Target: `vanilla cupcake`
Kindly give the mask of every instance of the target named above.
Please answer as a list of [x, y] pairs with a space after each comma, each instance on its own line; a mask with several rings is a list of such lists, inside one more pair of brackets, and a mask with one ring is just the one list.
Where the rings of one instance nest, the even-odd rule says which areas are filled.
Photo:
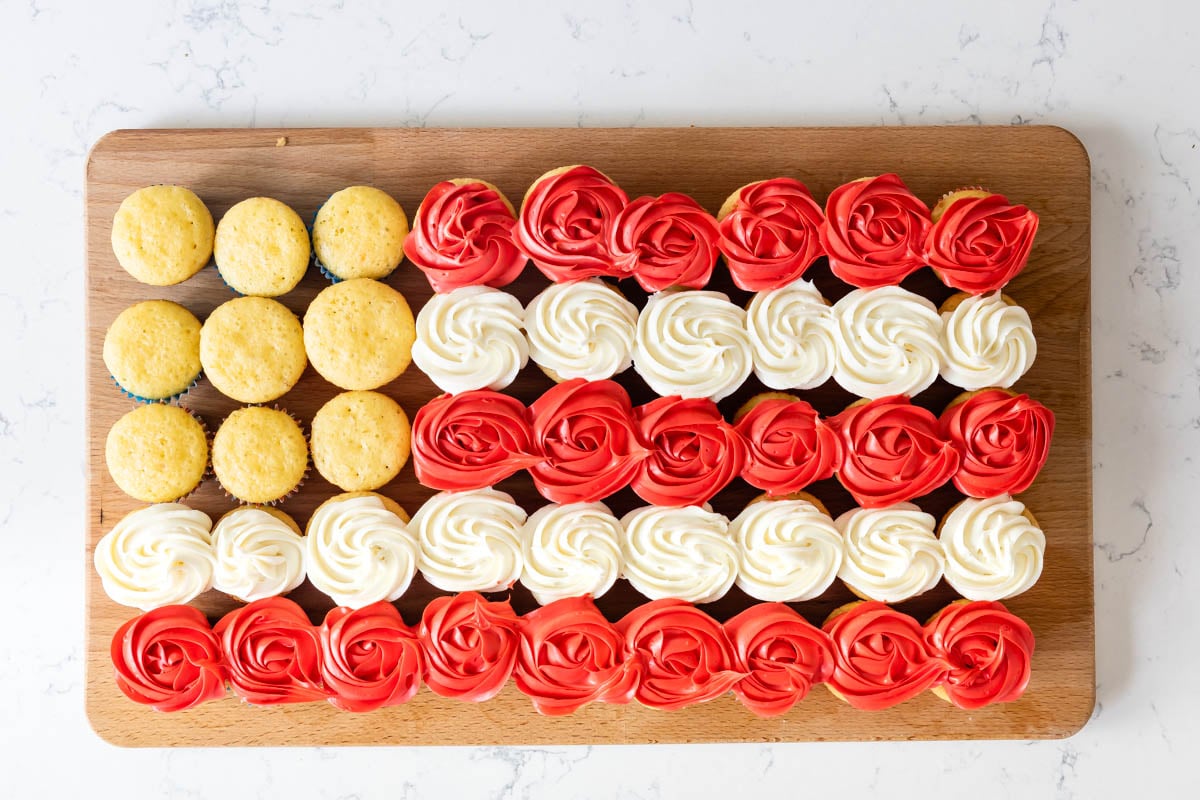
[[1042, 572], [1045, 546], [1045, 536], [1033, 514], [1019, 501], [1007, 494], [983, 499], [967, 498], [950, 509], [941, 522], [939, 537], [946, 559], [944, 576], [953, 589], [968, 600], [1002, 600], [1025, 592], [1036, 583]]
[[454, 394], [481, 389], [501, 390], [511, 384], [529, 359], [529, 346], [523, 331], [524, 309], [513, 295], [485, 286], [466, 286], [447, 293], [434, 295], [419, 312], [416, 322], [416, 341], [412, 349], [413, 362], [443, 391]]
[[935, 531], [936, 519], [910, 503], [899, 503], [876, 509], [854, 508], [839, 516], [834, 522], [844, 541], [845, 553], [838, 576], [855, 595], [865, 600], [875, 600], [887, 603], [898, 603], [921, 594], [933, 588], [942, 577], [945, 559]]
[[521, 532], [526, 519], [525, 511], [506, 493], [491, 488], [462, 492], [442, 492], [428, 499], [414, 515], [409, 527], [420, 544], [420, 571], [428, 582], [439, 589], [454, 592], [488, 592], [508, 589], [520, 578], [523, 567]]
[[122, 268], [139, 282], [156, 286], [166, 286], [180, 283], [194, 275], [209, 262], [213, 250], [214, 228], [212, 216], [205, 204], [191, 191], [181, 186], [157, 185], [138, 189], [123, 200], [113, 219], [111, 234], [112, 248]]
[[927, 299], [897, 286], [885, 286], [851, 291], [833, 306], [837, 358], [833, 372], [833, 379], [848, 392], [869, 399], [901, 394], [914, 396], [930, 386], [938, 377], [944, 357], [941, 346], [942, 324], [935, 306]]
[[98, 542], [94, 554], [94, 565], [106, 594], [117, 603], [146, 611], [163, 606], [187, 603], [211, 587], [214, 573], [214, 556], [211, 534], [211, 519], [202, 512], [177, 503], [160, 503], [127, 514]]
[[1031, 321], [1027, 312], [1010, 298], [997, 291], [989, 294], [975, 295], [960, 293], [951, 296], [941, 307], [942, 331], [941, 340], [944, 357], [941, 376], [948, 382], [969, 391], [990, 387], [1009, 388], [1029, 370], [1035, 360], [1037, 349]]
[[594, 381], [607, 379], [631, 367], [639, 311], [618, 290], [597, 278], [574, 282], [552, 284], [530, 301], [524, 312], [524, 323], [531, 359], [550, 377], [558, 382], [578, 378]]
[[604, 503], [596, 502], [544, 506], [529, 516], [522, 529], [523, 570], [520, 582], [530, 590], [538, 604], [545, 605], [560, 599], [587, 595], [596, 598], [603, 596], [614, 584], [621, 573], [623, 561], [621, 552], [622, 526]]
[[191, 493], [200, 483], [207, 471], [209, 450], [205, 428], [199, 420], [182, 407], [160, 404], [150, 404], [134, 409], [119, 419], [110, 430], [106, 438], [105, 455], [107, 467], [115, 483], [127, 494], [143, 502], [160, 503], [176, 501]]
[[287, 497], [302, 484], [308, 470], [308, 445], [300, 426], [286, 411], [258, 406], [237, 409], [224, 420], [214, 436], [212, 450], [213, 471], [223, 489], [231, 496], [246, 503], [261, 504], [275, 503]]
[[833, 310], [812, 283], [801, 279], [777, 289], [755, 293], [747, 307], [746, 327], [753, 353], [754, 373], [765, 386], [774, 389], [813, 389], [825, 383], [833, 374], [837, 351]]
[[408, 516], [402, 507], [387, 497], [369, 492], [352, 492], [335, 496], [321, 504], [309, 519], [305, 539], [308, 578], [315, 587], [331, 597], [337, 605], [358, 608], [382, 601], [391, 602], [402, 596], [410, 585], [418, 565], [418, 543], [407, 528]]
[[305, 275], [311, 256], [310, 240], [305, 224], [294, 210], [280, 201], [266, 197], [253, 197], [237, 203], [226, 212], [216, 227], [213, 258], [224, 282], [235, 291], [243, 295], [274, 297], [290, 292]]
[[773, 602], [796, 602], [810, 600], [823, 594], [833, 582], [843, 561], [843, 540], [824, 506], [814, 497], [802, 491], [778, 498], [759, 497], [748, 505], [730, 524], [730, 532], [737, 548], [739, 565], [737, 586], [755, 599]]
[[638, 592], [650, 599], [676, 598], [695, 603], [713, 602], [724, 596], [738, 577], [738, 553], [728, 519], [706, 507], [695, 506], [675, 507], [646, 506], [627, 513], [620, 521], [623, 529], [622, 550], [625, 564], [623, 574]]
[[223, 394], [242, 403], [260, 403], [272, 401], [287, 393], [300, 379], [307, 364], [303, 330], [297, 317], [279, 302], [263, 297], [242, 297], [228, 301], [215, 309], [206, 320], [200, 332], [200, 361], [211, 383]]
[[321, 291], [309, 306], [304, 316], [303, 338], [308, 357], [315, 370], [330, 383], [347, 390], [371, 390], [391, 382], [405, 371], [412, 359], [415, 325], [409, 305], [401, 293], [378, 281], [366, 279], [345, 280]]
[[305, 543], [298, 525], [289, 515], [277, 509], [265, 506], [242, 506], [229, 511], [218, 520], [212, 531], [212, 545], [216, 557], [212, 587], [246, 603], [288, 593], [300, 585], [305, 577]]
[[198, 380], [201, 374], [200, 341], [201, 325], [195, 316], [183, 306], [164, 300], [151, 300], [138, 303], [121, 312], [106, 331], [103, 347], [104, 363], [119, 388], [132, 398], [144, 402], [155, 402], [174, 399], [186, 393]]
[[334, 281], [361, 278], [381, 279], [393, 272], [403, 259], [403, 243], [409, 232], [407, 216], [398, 202], [384, 191], [368, 186], [352, 186], [336, 192], [327, 199], [315, 215], [312, 231], [312, 243], [319, 269]]
[[311, 448], [313, 463], [317, 470], [326, 480], [345, 491], [372, 491], [394, 479], [409, 458], [411, 426], [402, 408], [386, 395], [370, 391], [355, 391], [338, 394], [318, 410], [311, 422]]

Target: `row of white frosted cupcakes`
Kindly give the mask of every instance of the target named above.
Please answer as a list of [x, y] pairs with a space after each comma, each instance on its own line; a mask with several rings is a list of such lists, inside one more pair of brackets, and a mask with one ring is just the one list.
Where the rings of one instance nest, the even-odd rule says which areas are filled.
[[334, 497], [316, 509], [303, 536], [291, 518], [274, 509], [243, 507], [226, 514], [213, 527], [208, 515], [180, 504], [158, 504], [127, 515], [98, 544], [94, 563], [109, 596], [118, 603], [147, 609], [188, 601], [212, 587], [247, 602], [291, 591], [307, 578], [338, 605], [357, 607], [402, 596], [418, 570], [431, 585], [446, 591], [500, 591], [522, 581], [541, 605], [570, 596], [603, 596], [621, 576], [649, 599], [672, 597], [702, 604], [720, 599], [735, 584], [749, 596], [766, 601], [801, 602], [821, 596], [837, 577], [862, 598], [897, 603], [932, 589], [942, 577], [968, 600], [1001, 600], [1029, 590], [1041, 574], [1045, 537], [1022, 503], [1008, 496], [961, 501], [938, 525], [934, 518], [908, 502], [879, 509], [854, 508], [833, 520], [816, 499], [806, 495], [753, 502], [732, 520], [703, 507], [641, 507], [617, 519], [603, 503], [544, 506], [530, 516], [503, 491], [481, 490], [433, 495], [409, 521], [400, 506], [374, 493], [351, 493]]

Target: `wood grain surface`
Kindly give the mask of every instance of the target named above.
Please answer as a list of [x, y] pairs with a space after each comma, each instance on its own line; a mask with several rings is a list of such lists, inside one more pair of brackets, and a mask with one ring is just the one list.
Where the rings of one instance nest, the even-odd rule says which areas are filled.
[[[612, 743], [1065, 737], [1077, 731], [1091, 715], [1095, 696], [1092, 534], [1089, 290], [1090, 189], [1088, 155], [1071, 133], [1052, 127], [955, 128], [387, 129], [205, 130], [119, 131], [104, 137], [92, 150], [86, 176], [88, 299], [87, 355], [89, 507], [87, 532], [87, 715], [98, 734], [110, 742], [130, 746]], [[108, 651], [112, 634], [137, 612], [108, 600], [90, 563], [95, 543], [120, 517], [141, 505], [117, 490], [104, 465], [104, 440], [111, 423], [135, 405], [115, 388], [100, 359], [104, 332], [120, 310], [139, 300], [164, 297], [184, 304], [201, 319], [232, 295], [211, 267], [179, 286], [158, 288], [138, 284], [118, 266], [110, 244], [111, 219], [124, 196], [143, 185], [179, 183], [195, 190], [218, 218], [235, 202], [254, 195], [275, 196], [309, 219], [330, 192], [362, 182], [387, 190], [412, 214], [427, 190], [441, 179], [472, 176], [494, 182], [515, 202], [544, 170], [584, 162], [605, 171], [633, 197], [672, 190], [689, 193], [714, 214], [728, 194], [746, 182], [783, 175], [803, 179], [821, 202], [835, 186], [857, 177], [895, 171], [931, 206], [945, 191], [981, 184], [1033, 208], [1042, 219], [1029, 267], [1005, 290], [1032, 315], [1039, 348], [1037, 363], [1016, 387], [1045, 403], [1058, 416], [1054, 442], [1044, 472], [1023, 498], [1047, 531], [1045, 571], [1035, 588], [1007, 604], [1029, 622], [1038, 639], [1029, 691], [1017, 702], [968, 713], [928, 694], [884, 712], [862, 713], [838, 701], [820, 687], [785, 716], [764, 721], [747, 712], [730, 695], [676, 713], [596, 704], [566, 718], [541, 718], [511, 683], [497, 699], [474, 705], [439, 698], [425, 688], [407, 705], [356, 716], [319, 703], [266, 709], [247, 707], [231, 697], [179, 714], [159, 714], [125, 699], [114, 685]], [[309, 368], [298, 385], [278, 402], [306, 422], [337, 391]], [[411, 417], [437, 390], [414, 366], [383, 390], [400, 402]], [[204, 381], [183, 400], [214, 429], [236, 405]], [[303, 525], [316, 505], [337, 491], [314, 472], [300, 492], [281, 506]], [[431, 294], [424, 276], [406, 261], [386, 282], [403, 292], [416, 312]], [[431, 492], [416, 484], [410, 465], [382, 491], [413, 513]], [[186, 502], [216, 517], [233, 506], [210, 477]], [[529, 404], [552, 384], [531, 362], [508, 391]], [[644, 600], [622, 581], [597, 604], [612, 620]], [[794, 606], [814, 624], [851, 595], [837, 582], [823, 598]], [[834, 414], [854, 399], [832, 384], [801, 394], [825, 414]], [[945, 584], [899, 608], [923, 619], [956, 597]], [[759, 492], [738, 479], [713, 502], [717, 510], [732, 516]], [[280, 299], [300, 316], [325, 282], [314, 269], [296, 290]], [[436, 591], [419, 579], [397, 605], [411, 624]], [[831, 479], [809, 489], [836, 515], [852, 505], [849, 496]], [[925, 269], [903, 284], [939, 303], [951, 293]], [[500, 484], [530, 511], [544, 503], [523, 474]], [[306, 583], [292, 594], [317, 622], [332, 603]], [[831, 276], [823, 259], [809, 273], [831, 302], [849, 289]], [[940, 381], [915, 400], [938, 413], [959, 391]], [[531, 264], [511, 290], [525, 303], [547, 283]], [[736, 590], [705, 610], [724, 620], [752, 602]], [[951, 488], [917, 501], [939, 518], [959, 498]], [[193, 603], [214, 620], [235, 603], [212, 591]], [[720, 404], [727, 417], [762, 386], [753, 380]], [[652, 395], [631, 369], [619, 377], [638, 404]], [[618, 515], [641, 503], [626, 489], [609, 502]], [[720, 264], [712, 285], [745, 303]], [[519, 613], [534, 605], [519, 585], [511, 594]], [[629, 281], [621, 287], [640, 305], [645, 295]]]

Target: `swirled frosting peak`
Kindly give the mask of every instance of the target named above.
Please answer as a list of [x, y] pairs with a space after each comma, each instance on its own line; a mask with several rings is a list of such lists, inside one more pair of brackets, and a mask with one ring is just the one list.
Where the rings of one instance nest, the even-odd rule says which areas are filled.
[[408, 589], [417, 567], [417, 543], [406, 527], [405, 520], [387, 506], [379, 496], [371, 494], [351, 494], [336, 497], [322, 504], [310, 518], [305, 536], [308, 576], [314, 586], [331, 597], [337, 605], [358, 608], [383, 600], [395, 601]]
[[834, 522], [844, 539], [846, 553], [838, 575], [855, 593], [868, 599], [891, 603], [900, 602], [932, 589], [942, 577], [944, 562], [941, 546], [934, 531], [936, 520], [911, 503], [899, 503], [883, 508], [873, 509], [855, 508], [839, 516]]
[[302, 537], [284, 521], [262, 508], [242, 507], [228, 513], [219, 520], [212, 533], [216, 562], [213, 585], [218, 590], [247, 602], [290, 592], [302, 583], [305, 577], [305, 543]]
[[712, 602], [725, 595], [738, 575], [738, 556], [736, 546], [728, 531], [729, 521], [724, 516], [698, 506], [672, 507], [647, 506], [630, 512], [620, 520], [624, 530], [623, 549], [625, 560], [625, 576], [638, 591], [650, 599], [677, 598], [695, 603]]
[[538, 603], [542, 606], [563, 598], [583, 596], [600, 597], [611, 588], [621, 573], [623, 561], [621, 550], [622, 527], [605, 504], [595, 502], [544, 506], [529, 516], [522, 530], [522, 551], [524, 563], [521, 581], [531, 592]]
[[929, 387], [938, 377], [943, 359], [941, 344], [942, 324], [936, 308], [928, 299], [897, 286], [853, 290], [833, 306], [838, 354], [832, 376], [840, 386], [855, 395], [871, 399], [896, 394], [915, 395]]
[[1007, 494], [983, 499], [967, 498], [954, 507], [942, 522], [939, 536], [946, 558], [945, 576], [948, 583], [961, 595], [970, 600], [1002, 600], [1025, 592], [1035, 584], [1042, 572], [1045, 537], [1043, 531], [1029, 518], [1025, 505]]
[[419, 312], [416, 321], [416, 339], [412, 351], [413, 362], [443, 391], [455, 393], [486, 388], [499, 390], [508, 386], [529, 360], [528, 344], [522, 329], [524, 309], [514, 296], [486, 286], [467, 286], [445, 294], [434, 295]]
[[836, 363], [837, 349], [833, 311], [812, 283], [801, 279], [776, 289], [755, 294], [747, 309], [746, 327], [753, 350], [754, 373], [764, 385], [774, 389], [813, 389], [825, 383], [832, 375]]
[[414, 515], [409, 526], [420, 542], [420, 569], [426, 580], [440, 589], [457, 592], [478, 591], [496, 591], [508, 588], [518, 580], [523, 568], [521, 532], [527, 516], [510, 495], [492, 488], [464, 492], [443, 492], [428, 499]]
[[561, 380], [580, 378], [594, 381], [607, 379], [631, 366], [638, 314], [637, 308], [615, 289], [597, 278], [569, 283], [553, 284], [532, 299], [525, 310], [524, 321], [531, 356], [535, 363]]
[[793, 178], [775, 178], [750, 184], [741, 188], [724, 204], [719, 223], [719, 245], [735, 284], [746, 291], [762, 292], [779, 288], [799, 278], [824, 251], [820, 241], [820, 230], [824, 222], [824, 214], [805, 185]]
[[942, 312], [942, 346], [945, 359], [941, 374], [946, 381], [969, 391], [990, 387], [1008, 388], [1027, 372], [1035, 360], [1037, 349], [1030, 318], [1024, 308], [1007, 302], [999, 292], [963, 298], [952, 310]]
[[211, 587], [215, 563], [211, 534], [211, 519], [204, 513], [177, 503], [159, 503], [125, 515], [98, 543], [94, 555], [94, 564], [106, 593], [117, 603], [146, 610], [168, 605], [186, 603]]
[[753, 501], [731, 523], [730, 532], [737, 546], [739, 564], [738, 587], [751, 596], [765, 601], [794, 602], [809, 600], [819, 596], [831, 585], [843, 561], [843, 541], [831, 519], [811, 502], [803, 499]]

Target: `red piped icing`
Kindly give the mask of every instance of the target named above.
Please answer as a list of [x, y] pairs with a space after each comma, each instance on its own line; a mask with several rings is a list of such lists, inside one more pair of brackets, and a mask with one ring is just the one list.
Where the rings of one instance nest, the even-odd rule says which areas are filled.
[[526, 409], [517, 398], [489, 390], [475, 390], [452, 395], [445, 394], [430, 401], [417, 412], [412, 427], [412, 453], [415, 476], [422, 485], [439, 490], [464, 491], [492, 486], [518, 471], [542, 460], [542, 456], [536, 455]]
[[113, 636], [110, 650], [117, 686], [125, 696], [136, 702], [164, 712], [185, 710], [225, 695], [225, 672], [220, 645], [207, 620], [198, 610], [186, 605], [170, 605], [151, 610], [124, 623]]
[[929, 208], [913, 194], [897, 175], [891, 173], [843, 184], [831, 193], [826, 204], [825, 223], [821, 230], [821, 242], [828, 255], [831, 271], [844, 281], [859, 288], [870, 288], [896, 284], [925, 264], [925, 241], [931, 225]]
[[405, 624], [396, 608], [389, 603], [379, 602], [357, 609], [338, 607], [330, 610], [319, 630], [322, 651], [321, 674], [332, 704], [339, 709], [355, 712], [364, 712], [408, 702], [418, 690], [424, 670], [423, 652], [415, 632]]
[[561, 599], [536, 609], [522, 618], [520, 650], [514, 674], [518, 690], [530, 697], [538, 713], [551, 716], [570, 714], [591, 702], [626, 704], [633, 698], [639, 680], [640, 662], [629, 658], [624, 640], [615, 627], [597, 609], [589, 596]]
[[1011, 613], [999, 602], [976, 601], [951, 604], [936, 616], [924, 629], [929, 650], [947, 664], [947, 672], [939, 685], [953, 704], [963, 709], [977, 709], [991, 704], [1015, 701], [1024, 693], [1031, 676], [1031, 660], [1035, 646], [1034, 634], [1025, 622]]
[[737, 669], [748, 674], [733, 686], [733, 692], [744, 705], [758, 716], [769, 717], [785, 713], [806, 697], [813, 685], [825, 682], [833, 671], [835, 660], [832, 642], [828, 634], [804, 620], [800, 615], [782, 603], [760, 603], [746, 609], [724, 624], [735, 651]]
[[732, 644], [722, 625], [686, 601], [668, 598], [652, 601], [629, 612], [617, 625], [631, 654], [641, 662], [642, 678], [634, 697], [643, 705], [662, 710], [677, 710], [686, 706], [711, 700], [730, 690], [746, 674], [737, 669]]
[[625, 273], [615, 261], [610, 246], [612, 230], [618, 216], [628, 201], [626, 194], [607, 177], [592, 167], [579, 165], [552, 176], [539, 179], [530, 190], [522, 204], [514, 238], [517, 245], [552, 282], [565, 282], [598, 276], [622, 277]]
[[251, 704], [266, 705], [307, 702], [327, 698], [321, 676], [321, 645], [317, 629], [311, 625], [303, 609], [293, 601], [279, 596], [256, 601], [226, 614], [214, 628], [214, 633], [219, 637], [229, 670], [229, 681], [236, 695]]
[[707, 502], [742, 472], [745, 456], [745, 446], [739, 433], [725, 421], [715, 403], [705, 398], [686, 399], [673, 396], [660, 398], [632, 410], [642, 441], [649, 445], [651, 453], [640, 465], [631, 483], [632, 490], [647, 503], [662, 506], [700, 505]]
[[1000, 289], [1023, 270], [1029, 257], [1039, 222], [1037, 214], [1023, 205], [1011, 205], [1004, 195], [990, 194], [986, 197], [964, 196], [952, 202], [929, 231], [924, 246], [926, 261], [948, 286], [973, 294], [980, 294]]
[[648, 453], [647, 448], [639, 441], [632, 417], [631, 401], [625, 389], [611, 380], [590, 382], [583, 379], [574, 379], [557, 384], [546, 392], [530, 407], [534, 444], [545, 460], [530, 466], [529, 471], [539, 492], [549, 500], [559, 503], [594, 502], [610, 495], [627, 485]]
[[838, 479], [860, 506], [867, 508], [883, 507], [925, 495], [940, 487], [956, 472], [959, 462], [958, 452], [939, 432], [937, 418], [927, 410], [915, 405], [905, 396], [897, 395], [877, 399], [865, 404], [852, 406], [827, 422], [838, 434], [843, 447], [843, 460], [837, 472]]
[[622, 210], [612, 229], [611, 250], [621, 272], [631, 273], [646, 292], [656, 292], [675, 286], [697, 289], [703, 288], [709, 281], [718, 256], [717, 241], [719, 234], [716, 220], [691, 197], [678, 193], [668, 193], [657, 197], [649, 196], [636, 198]]
[[746, 444], [747, 456], [742, 475], [747, 482], [771, 495], [784, 495], [802, 490], [811, 483], [831, 477], [842, 461], [842, 445], [837, 433], [820, 419], [816, 410], [807, 402], [799, 399], [769, 398], [759, 402], [738, 420], [735, 427]]
[[514, 669], [520, 644], [519, 620], [508, 602], [490, 602], [478, 593], [468, 592], [453, 596], [439, 597], [431, 601], [423, 613], [418, 634], [426, 655], [426, 683], [432, 691], [441, 696], [471, 702], [482, 702], [498, 694]]
[[939, 422], [940, 434], [950, 441], [960, 457], [959, 467], [953, 478], [954, 485], [964, 494], [974, 497], [991, 497], [1002, 494], [1018, 494], [1026, 490], [1036, 478], [1047, 459], [1055, 423], [1054, 415], [1047, 407], [1023, 394], [1017, 395], [998, 389], [986, 389], [944, 410]]
[[411, 231], [404, 241], [404, 254], [425, 274], [435, 292], [448, 292], [464, 286], [483, 285], [500, 288], [514, 281], [524, 268], [527, 258], [514, 243], [512, 235], [516, 222], [513, 212], [496, 190], [481, 182], [459, 184], [444, 180], [433, 187], [421, 203]]
[[941, 680], [946, 668], [945, 662], [930, 652], [924, 638], [924, 631], [916, 620], [877, 601], [855, 603], [850, 609], [826, 622], [822, 629], [831, 637], [835, 655], [835, 665], [827, 683], [853, 707], [868, 711], [882, 710], [906, 701], [931, 688]]
[[824, 251], [820, 235], [825, 215], [806, 186], [796, 179], [776, 178], [754, 183], [742, 188], [732, 211], [721, 219], [719, 245], [734, 282], [741, 289], [755, 292], [773, 290], [799, 279]]

